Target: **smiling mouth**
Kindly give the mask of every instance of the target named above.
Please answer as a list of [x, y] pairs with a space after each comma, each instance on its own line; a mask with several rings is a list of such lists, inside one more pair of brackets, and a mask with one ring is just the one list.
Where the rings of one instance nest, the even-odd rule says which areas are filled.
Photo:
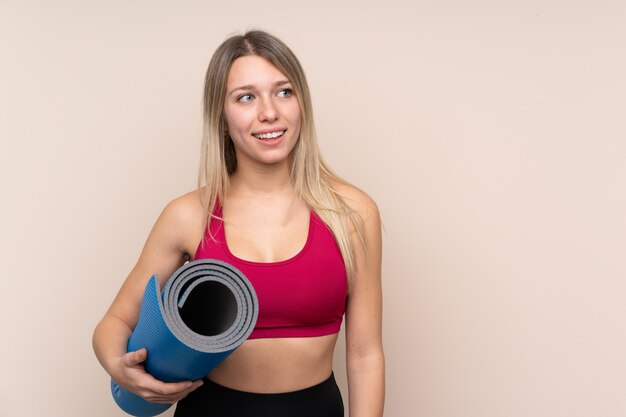
[[253, 134], [254, 137], [261, 140], [268, 140], [275, 139], [282, 136], [286, 131], [287, 130], [279, 130], [281, 131], [269, 132], [270, 133]]

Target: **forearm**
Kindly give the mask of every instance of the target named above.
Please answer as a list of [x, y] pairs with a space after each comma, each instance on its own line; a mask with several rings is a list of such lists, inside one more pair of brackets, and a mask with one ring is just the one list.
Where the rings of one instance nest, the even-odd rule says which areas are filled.
[[122, 356], [127, 353], [127, 343], [132, 331], [129, 326], [116, 316], [107, 313], [101, 321], [95, 328], [92, 341], [94, 351], [98, 360], [109, 375], [114, 376], [117, 370], [117, 365]]
[[350, 417], [382, 417], [383, 413], [385, 392], [385, 373], [384, 356], [382, 351], [355, 358], [349, 358], [347, 365], [348, 380], [349, 386], [349, 401]]

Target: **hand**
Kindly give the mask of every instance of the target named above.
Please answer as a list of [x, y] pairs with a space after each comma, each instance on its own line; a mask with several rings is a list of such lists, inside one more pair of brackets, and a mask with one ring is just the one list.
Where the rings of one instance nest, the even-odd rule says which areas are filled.
[[118, 371], [119, 379], [113, 378], [120, 386], [136, 394], [145, 400], [154, 403], [174, 404], [202, 385], [202, 380], [194, 381], [185, 381], [173, 383], [166, 383], [158, 380], [145, 371], [143, 364], [147, 357], [147, 350], [144, 348], [136, 351], [127, 353], [120, 358]]

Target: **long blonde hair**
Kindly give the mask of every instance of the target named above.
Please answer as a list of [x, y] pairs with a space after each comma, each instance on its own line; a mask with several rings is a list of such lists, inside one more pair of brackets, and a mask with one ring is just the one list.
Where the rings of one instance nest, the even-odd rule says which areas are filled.
[[228, 75], [233, 62], [241, 56], [256, 55], [265, 58], [286, 76], [291, 83], [299, 101], [301, 113], [301, 129], [299, 138], [290, 156], [291, 164], [291, 179], [297, 194], [324, 222], [332, 232], [342, 254], [348, 277], [354, 277], [356, 268], [355, 249], [350, 238], [350, 231], [355, 230], [362, 244], [361, 220], [356, 212], [349, 207], [334, 188], [333, 184], [347, 183], [333, 172], [323, 160], [320, 153], [315, 130], [310, 93], [304, 72], [297, 58], [287, 45], [271, 34], [257, 29], [244, 34], [230, 37], [217, 48], [210, 62], [205, 76], [204, 99], [204, 118], [199, 179], [199, 187], [205, 187], [202, 199], [207, 214], [206, 221], [210, 221], [218, 200], [223, 202], [229, 185], [229, 176], [236, 170], [237, 162], [233, 143], [227, 133], [223, 113]]

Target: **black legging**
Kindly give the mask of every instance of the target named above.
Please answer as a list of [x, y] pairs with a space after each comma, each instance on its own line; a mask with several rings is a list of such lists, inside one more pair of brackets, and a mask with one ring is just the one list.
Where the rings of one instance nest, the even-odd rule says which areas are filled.
[[236, 390], [221, 386], [205, 378], [203, 385], [178, 403], [174, 417], [344, 417], [344, 409], [342, 397], [332, 373], [329, 378], [320, 384], [301, 390], [286, 393], [268, 394], [251, 393]]

